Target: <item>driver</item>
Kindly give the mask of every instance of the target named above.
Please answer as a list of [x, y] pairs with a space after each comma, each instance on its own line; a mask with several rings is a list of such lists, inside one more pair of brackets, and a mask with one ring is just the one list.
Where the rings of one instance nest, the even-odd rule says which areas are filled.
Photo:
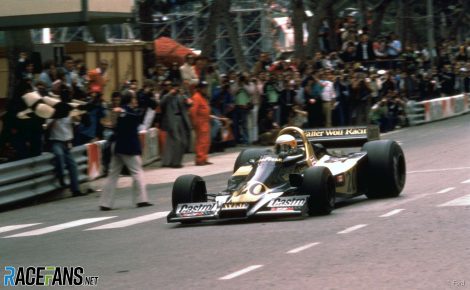
[[287, 134], [283, 134], [283, 135], [278, 136], [275, 142], [275, 152], [281, 156], [286, 156], [302, 154], [303, 152], [301, 149], [297, 148], [297, 142], [295, 138], [291, 135]]

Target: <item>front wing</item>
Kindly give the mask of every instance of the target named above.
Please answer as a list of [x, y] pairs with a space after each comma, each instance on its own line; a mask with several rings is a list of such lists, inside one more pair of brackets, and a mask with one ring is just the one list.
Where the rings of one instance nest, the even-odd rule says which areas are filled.
[[167, 222], [182, 222], [204, 220], [219, 220], [242, 219], [246, 219], [254, 217], [271, 216], [273, 217], [303, 215], [308, 211], [308, 200], [309, 196], [303, 195], [301, 196], [289, 196], [285, 197], [279, 196], [272, 198], [264, 198], [256, 203], [252, 204], [246, 203], [215, 202], [188, 203], [178, 204], [176, 208], [170, 212], [167, 218]]

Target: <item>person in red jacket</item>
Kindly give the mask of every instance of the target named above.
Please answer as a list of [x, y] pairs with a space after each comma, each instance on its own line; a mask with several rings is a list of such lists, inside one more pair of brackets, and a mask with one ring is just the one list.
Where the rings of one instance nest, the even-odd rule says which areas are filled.
[[210, 124], [211, 112], [209, 103], [207, 99], [207, 82], [202, 82], [197, 85], [195, 92], [192, 97], [192, 105], [189, 112], [192, 124], [196, 135], [195, 146], [196, 159], [195, 161], [196, 165], [200, 166], [213, 164], [207, 160], [210, 147], [211, 140], [210, 133]]

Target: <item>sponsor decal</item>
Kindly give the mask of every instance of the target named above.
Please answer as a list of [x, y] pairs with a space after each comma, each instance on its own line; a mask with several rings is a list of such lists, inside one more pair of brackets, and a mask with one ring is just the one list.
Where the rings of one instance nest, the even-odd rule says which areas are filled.
[[247, 209], [248, 207], [248, 203], [227, 203], [223, 205], [223, 209]]
[[247, 185], [248, 188], [248, 192], [254, 195], [258, 195], [264, 193], [269, 193], [269, 188], [264, 184], [260, 182], [256, 181], [252, 181]]
[[17, 266], [19, 267], [11, 266], [4, 266], [3, 283], [3, 287], [26, 286], [42, 286], [46, 287], [51, 286], [97, 286], [98, 282], [99, 276], [86, 276], [85, 273], [84, 268], [80, 266], [61, 267], [55, 266]]
[[271, 208], [275, 208], [296, 207], [301, 207], [307, 202], [307, 198], [305, 197], [279, 197], [272, 200], [268, 203], [267, 207]]
[[184, 204], [178, 205], [177, 209], [176, 210], [176, 214], [182, 215], [191, 214], [195, 214], [215, 211], [217, 204], [215, 203], [193, 203], [189, 204]]
[[456, 113], [460, 113], [466, 111], [466, 105], [465, 98], [457, 98], [455, 99], [454, 108], [454, 112]]
[[310, 130], [305, 132], [305, 136], [308, 138], [320, 137], [324, 137], [345, 136], [349, 136], [366, 135], [367, 133], [367, 128], [350, 128], [346, 129], [332, 129], [314, 130]]
[[274, 157], [270, 156], [267, 156], [263, 157], [258, 161], [263, 162], [282, 162], [282, 158]]

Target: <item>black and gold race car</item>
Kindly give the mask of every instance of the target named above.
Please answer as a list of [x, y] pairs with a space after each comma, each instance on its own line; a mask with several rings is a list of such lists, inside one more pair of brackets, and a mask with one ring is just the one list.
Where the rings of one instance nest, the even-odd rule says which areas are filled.
[[[184, 175], [176, 178], [172, 192], [172, 210], [167, 217], [168, 222], [188, 223], [202, 220], [243, 219], [262, 216], [323, 215], [332, 212], [337, 197], [353, 197], [363, 194], [370, 198], [395, 197], [399, 195], [404, 187], [406, 176], [406, 167], [404, 154], [399, 144], [391, 140], [379, 140], [380, 136], [377, 126], [301, 130], [296, 127], [287, 127], [281, 130], [274, 149], [255, 148], [242, 151], [236, 159], [233, 173], [228, 182], [227, 188], [217, 193], [207, 193], [204, 179], [195, 175]], [[337, 148], [362, 147], [361, 151], [349, 153], [338, 152]]]

